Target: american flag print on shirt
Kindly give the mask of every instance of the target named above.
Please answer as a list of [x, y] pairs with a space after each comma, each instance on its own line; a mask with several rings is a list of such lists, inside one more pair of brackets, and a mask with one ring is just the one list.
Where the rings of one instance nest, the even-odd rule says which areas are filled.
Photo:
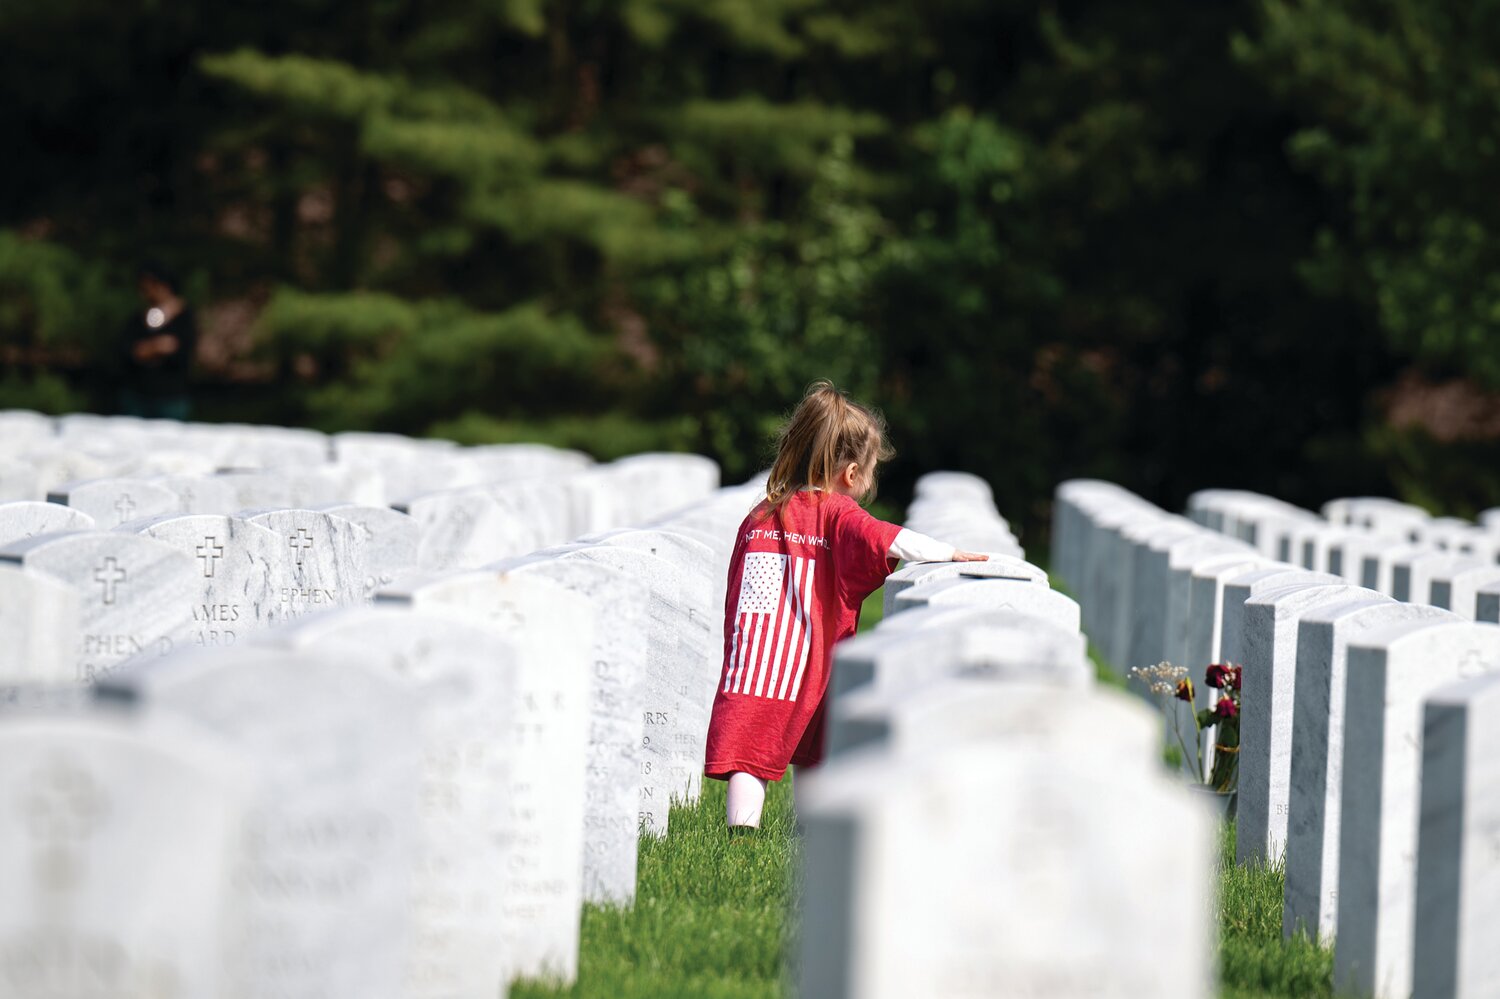
[[733, 641], [725, 668], [723, 692], [783, 700], [796, 700], [811, 651], [812, 639], [810, 623], [816, 563], [815, 559], [770, 552], [751, 552], [744, 557]]

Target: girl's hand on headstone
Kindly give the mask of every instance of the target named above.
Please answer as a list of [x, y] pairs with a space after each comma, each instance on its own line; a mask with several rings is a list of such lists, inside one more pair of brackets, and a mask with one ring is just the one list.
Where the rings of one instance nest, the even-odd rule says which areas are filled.
[[961, 562], [966, 562], [987, 561], [989, 556], [985, 554], [955, 550], [950, 561]]

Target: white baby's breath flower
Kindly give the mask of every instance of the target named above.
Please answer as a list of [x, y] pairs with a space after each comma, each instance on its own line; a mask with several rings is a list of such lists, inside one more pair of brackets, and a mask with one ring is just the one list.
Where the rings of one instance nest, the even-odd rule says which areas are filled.
[[1180, 681], [1188, 675], [1186, 667], [1174, 666], [1170, 662], [1164, 661], [1153, 666], [1141, 667], [1132, 667], [1129, 671], [1130, 677], [1140, 681], [1152, 695], [1165, 696], [1174, 694]]

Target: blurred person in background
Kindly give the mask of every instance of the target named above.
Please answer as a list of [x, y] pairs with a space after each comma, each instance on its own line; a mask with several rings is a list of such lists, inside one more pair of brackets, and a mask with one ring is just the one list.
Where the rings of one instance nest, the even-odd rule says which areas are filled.
[[138, 278], [142, 307], [128, 322], [123, 335], [124, 359], [124, 378], [119, 393], [119, 407], [123, 414], [142, 417], [187, 420], [191, 409], [188, 391], [188, 381], [197, 341], [196, 318], [182, 295], [180, 283], [169, 269], [153, 263], [141, 266]]

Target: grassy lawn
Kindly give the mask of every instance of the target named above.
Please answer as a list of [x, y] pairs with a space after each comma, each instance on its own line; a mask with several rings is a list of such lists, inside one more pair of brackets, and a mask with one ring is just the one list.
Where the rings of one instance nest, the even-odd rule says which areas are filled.
[[587, 906], [583, 918], [579, 982], [569, 990], [527, 985], [512, 988], [511, 999], [570, 997], [591, 999], [765, 999], [787, 995], [783, 955], [794, 932], [793, 883], [798, 867], [790, 779], [771, 784], [761, 830], [757, 834], [731, 836], [724, 827], [725, 783], [705, 780], [703, 796], [697, 806], [672, 808], [666, 839], [642, 838], [636, 904], [633, 910]]
[[[787, 978], [785, 956], [794, 939], [798, 846], [789, 779], [771, 785], [761, 831], [757, 834], [729, 836], [724, 826], [724, 783], [705, 780], [703, 797], [695, 806], [673, 807], [666, 839], [642, 838], [637, 901], [633, 909], [587, 907], [583, 916], [579, 982], [570, 989], [527, 983], [511, 989], [513, 999], [788, 999], [796, 993]], [[1221, 829], [1218, 868], [1219, 964], [1223, 999], [1297, 999], [1332, 996], [1332, 952], [1301, 938], [1286, 943], [1281, 934], [1283, 874], [1279, 866], [1236, 867], [1233, 828], [1230, 823]], [[871, 628], [881, 615], [878, 591], [864, 607], [861, 628]], [[1101, 681], [1119, 683], [1118, 676], [1095, 656]]]
[[[730, 836], [724, 828], [724, 783], [709, 780], [697, 806], [674, 808], [666, 840], [642, 839], [638, 902], [633, 910], [590, 907], [583, 914], [580, 981], [570, 990], [529, 984], [512, 989], [512, 999], [656, 999], [662, 997], [717, 999], [783, 999], [795, 994], [786, 981], [784, 956], [796, 930], [793, 906], [798, 849], [788, 780], [771, 786], [764, 826], [758, 834]], [[1281, 933], [1283, 875], [1278, 867], [1236, 867], [1232, 824], [1221, 832], [1219, 883], [1220, 967], [1223, 999], [1299, 999], [1332, 996], [1332, 952], [1300, 939], [1284, 943]]]

